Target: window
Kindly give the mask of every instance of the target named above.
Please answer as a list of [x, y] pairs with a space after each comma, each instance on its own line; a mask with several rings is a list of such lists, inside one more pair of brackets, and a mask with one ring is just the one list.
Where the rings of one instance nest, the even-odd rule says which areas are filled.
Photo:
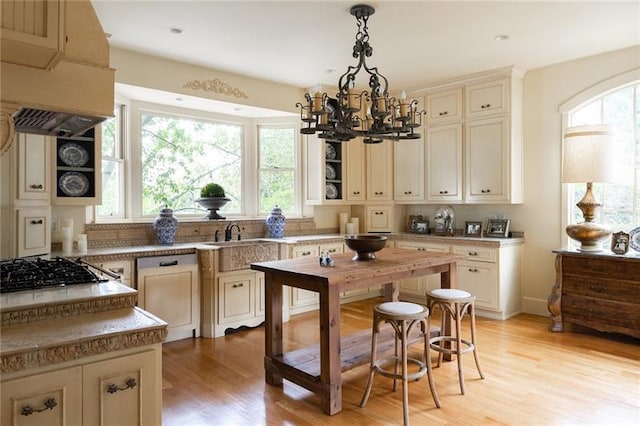
[[124, 218], [125, 213], [124, 204], [124, 159], [123, 138], [125, 126], [123, 122], [126, 115], [126, 106], [122, 105], [116, 105], [114, 112], [114, 117], [106, 120], [101, 124], [102, 158], [102, 204], [97, 206], [96, 213], [98, 217], [105, 219]]
[[102, 175], [103, 204], [94, 208], [97, 221], [126, 220], [148, 220], [156, 216], [166, 204], [184, 219], [200, 220], [208, 214], [195, 200], [200, 197], [200, 189], [211, 181], [223, 186], [227, 197], [231, 199], [219, 212], [226, 216], [264, 217], [277, 203], [286, 214], [297, 215], [302, 213], [300, 141], [297, 116], [288, 116], [253, 119], [128, 100], [125, 105], [118, 105], [114, 118], [105, 121], [102, 127]]
[[282, 127], [258, 126], [259, 163], [258, 177], [259, 187], [259, 213], [269, 212], [276, 204], [285, 212], [296, 212], [296, 183], [297, 179], [296, 172], [296, 129], [292, 127]]
[[232, 199], [222, 210], [227, 213], [238, 214], [242, 212], [242, 162], [243, 126], [237, 124], [217, 122], [145, 111], [141, 111], [140, 119], [141, 177], [141, 205], [142, 215], [154, 215], [167, 204], [177, 213], [184, 212], [193, 214], [195, 209], [202, 209], [193, 201], [199, 197], [200, 189], [209, 182], [219, 183], [225, 190], [226, 197]]
[[[573, 109], [568, 112], [568, 126], [592, 124], [608, 124], [613, 126], [615, 131], [615, 147], [619, 161], [619, 170], [625, 180], [623, 184], [594, 184], [594, 193], [603, 206], [600, 211], [600, 222], [611, 225], [614, 232], [621, 230], [627, 232], [640, 225], [640, 80], [597, 96]], [[569, 185], [570, 223], [583, 222], [582, 212], [574, 205], [583, 197], [586, 188], [584, 184]]]

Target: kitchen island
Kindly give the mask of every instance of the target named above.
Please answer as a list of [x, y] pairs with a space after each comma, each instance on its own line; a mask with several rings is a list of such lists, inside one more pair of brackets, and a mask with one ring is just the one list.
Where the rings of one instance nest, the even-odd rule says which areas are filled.
[[[334, 267], [321, 267], [317, 258], [313, 257], [254, 263], [251, 268], [265, 273], [265, 297], [266, 307], [265, 330], [265, 381], [269, 384], [281, 387], [283, 377], [321, 396], [321, 409], [330, 416], [342, 411], [341, 371], [368, 361], [366, 355], [349, 353], [346, 357], [342, 349], [340, 326], [340, 292], [378, 285], [384, 286], [384, 300], [398, 300], [398, 280], [441, 273], [441, 288], [454, 288], [456, 284], [456, 262], [465, 260], [466, 256], [448, 253], [427, 252], [403, 249], [386, 248], [379, 252], [374, 261], [352, 261], [353, 252], [334, 255]], [[283, 317], [283, 285], [319, 292], [320, 301], [320, 344], [318, 357], [301, 351], [284, 353], [282, 333]], [[360, 346], [362, 341], [370, 341], [370, 333], [363, 333], [350, 338], [348, 346], [353, 347]], [[365, 343], [363, 347], [370, 347]]]

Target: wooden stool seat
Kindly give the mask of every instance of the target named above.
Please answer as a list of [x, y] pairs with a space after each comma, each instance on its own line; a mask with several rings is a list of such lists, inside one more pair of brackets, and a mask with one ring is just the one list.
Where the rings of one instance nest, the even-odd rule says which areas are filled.
[[[429, 339], [429, 348], [438, 352], [438, 358], [437, 367], [441, 365], [442, 359], [444, 354], [456, 355], [461, 393], [465, 395], [462, 361], [462, 355], [469, 352], [473, 352], [477, 369], [481, 379], [485, 379], [480, 366], [476, 342], [475, 301], [476, 297], [470, 293], [459, 289], [435, 289], [427, 292], [427, 305], [431, 314], [435, 307], [439, 308], [441, 312], [441, 327], [443, 326], [447, 315], [451, 317], [455, 325], [455, 335], [443, 335], [444, 331], [442, 328], [440, 336], [433, 337]], [[461, 322], [466, 312], [469, 314], [471, 325], [471, 340], [463, 339], [461, 335]]]
[[[409, 424], [408, 411], [408, 381], [418, 380], [427, 374], [432, 395], [436, 406], [440, 409], [440, 402], [437, 395], [433, 379], [430, 358], [430, 347], [429, 342], [430, 332], [429, 309], [421, 305], [407, 302], [386, 302], [374, 306], [371, 358], [369, 378], [360, 406], [365, 407], [370, 394], [375, 373], [378, 373], [393, 380], [393, 391], [397, 389], [396, 381], [401, 379], [403, 394], [403, 417], [405, 426]], [[394, 356], [376, 359], [377, 341], [381, 322], [389, 323], [395, 331], [396, 338]], [[423, 353], [424, 361], [408, 357], [408, 337], [415, 324], [420, 324], [422, 333], [424, 337], [424, 349]], [[408, 364], [416, 366], [418, 371], [408, 372]], [[398, 346], [400, 346], [400, 355], [398, 355]], [[397, 370], [400, 363], [400, 371]]]

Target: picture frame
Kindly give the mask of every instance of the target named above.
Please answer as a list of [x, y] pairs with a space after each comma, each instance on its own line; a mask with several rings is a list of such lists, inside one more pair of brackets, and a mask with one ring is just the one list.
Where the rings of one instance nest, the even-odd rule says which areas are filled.
[[468, 237], [482, 237], [482, 222], [476, 221], [467, 221], [466, 220], [464, 229], [463, 236]]
[[430, 233], [429, 226], [429, 221], [423, 220], [415, 223], [415, 233], [422, 234], [428, 234]]
[[486, 231], [484, 237], [502, 238], [507, 238], [509, 234], [510, 219], [488, 219]]
[[623, 255], [627, 253], [629, 248], [630, 239], [630, 235], [624, 232], [620, 231], [612, 234], [611, 239], [611, 250], [614, 254]]
[[423, 216], [421, 215], [410, 215], [407, 224], [407, 232], [414, 233], [416, 233], [416, 224], [423, 221]]

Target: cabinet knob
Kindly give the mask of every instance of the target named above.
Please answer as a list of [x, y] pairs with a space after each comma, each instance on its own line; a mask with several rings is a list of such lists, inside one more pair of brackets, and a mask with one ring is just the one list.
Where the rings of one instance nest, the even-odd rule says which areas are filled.
[[39, 409], [34, 408], [28, 405], [22, 407], [21, 414], [23, 416], [28, 416], [32, 414], [42, 412], [48, 409], [50, 410], [57, 406], [57, 401], [53, 398], [48, 398], [44, 403], [44, 407]]
[[134, 388], [137, 384], [137, 382], [135, 378], [129, 378], [124, 384], [122, 387], [118, 387], [117, 385], [113, 384], [109, 384], [107, 387], [107, 392], [111, 394], [121, 391]]
[[45, 187], [41, 184], [33, 184], [29, 186], [31, 187], [29, 188], [34, 189], [42, 189]]
[[36, 220], [32, 220], [29, 222], [33, 225], [42, 225], [44, 223], [42, 219], [38, 219]]
[[482, 188], [481, 193], [486, 194], [490, 193], [491, 190], [489, 189], [483, 189]]

